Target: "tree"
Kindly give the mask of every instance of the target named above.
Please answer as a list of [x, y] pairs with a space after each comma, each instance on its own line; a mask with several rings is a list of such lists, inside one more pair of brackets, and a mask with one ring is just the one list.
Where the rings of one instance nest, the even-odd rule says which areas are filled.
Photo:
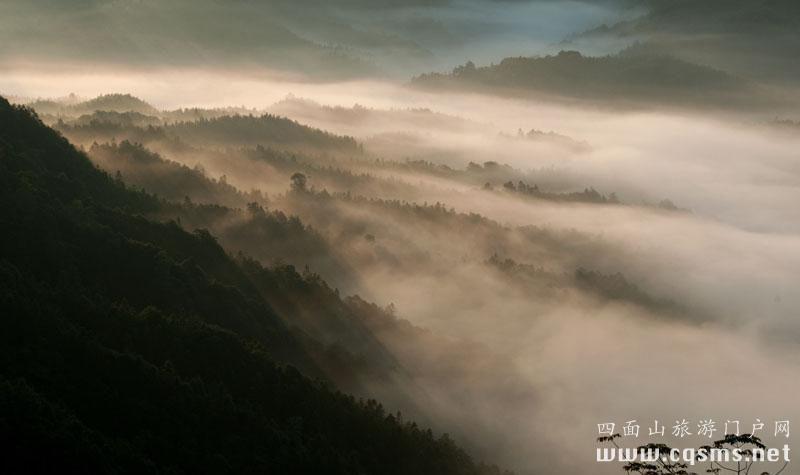
[[298, 192], [302, 192], [306, 191], [307, 181], [307, 176], [301, 173], [297, 172], [291, 176], [291, 187], [292, 191]]
[[453, 76], [458, 76], [470, 74], [474, 73], [477, 69], [475, 65], [472, 61], [468, 61], [462, 66], [457, 66], [453, 71]]
[[[768, 450], [759, 437], [749, 434], [736, 435], [727, 433], [724, 438], [716, 441], [711, 445], [702, 446], [692, 450], [697, 461], [708, 464], [708, 468], [703, 472], [717, 475], [726, 472], [742, 475], [749, 475], [756, 465], [764, 461], [755, 454], [759, 452], [762, 456]], [[677, 462], [670, 459], [669, 454], [673, 449], [664, 444], [651, 444], [637, 447], [636, 454], [647, 455], [647, 461], [642, 458], [625, 464], [622, 468], [627, 474], [652, 475], [697, 475], [697, 472], [688, 472], [689, 465], [682, 461]], [[615, 440], [621, 437], [619, 433], [600, 437], [596, 440], [601, 443], [610, 443], [616, 450], [622, 450]], [[724, 452], [732, 453], [734, 451], [740, 453], [743, 459], [739, 461], [731, 461], [715, 455]], [[755, 471], [763, 475], [781, 475], [789, 464], [787, 460], [781, 468], [773, 473], [765, 471]]]

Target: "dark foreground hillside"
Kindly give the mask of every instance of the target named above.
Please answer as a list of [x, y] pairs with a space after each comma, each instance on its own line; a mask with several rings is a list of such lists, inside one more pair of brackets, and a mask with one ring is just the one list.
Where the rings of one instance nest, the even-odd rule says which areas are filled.
[[176, 225], [153, 222], [144, 217], [163, 205], [149, 195], [131, 190], [94, 167], [86, 157], [25, 109], [14, 107], [0, 97], [0, 327], [0, 473], [262, 473], [475, 474], [488, 472], [445, 436], [440, 437], [385, 412], [378, 402], [360, 402], [304, 375], [320, 375], [316, 365], [252, 280], [255, 271], [230, 258], [207, 232], [189, 234]]

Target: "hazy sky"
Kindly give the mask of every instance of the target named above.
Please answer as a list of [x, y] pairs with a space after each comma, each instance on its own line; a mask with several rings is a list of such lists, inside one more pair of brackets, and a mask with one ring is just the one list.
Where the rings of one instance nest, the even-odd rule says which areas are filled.
[[[366, 2], [232, 2], [171, 0], [165, 3], [148, 0], [84, 1], [69, 3], [12, 0], [0, 4], [0, 68], [25, 63], [77, 63], [88, 70], [106, 64], [131, 68], [202, 67], [226, 71], [234, 67], [305, 75], [307, 79], [319, 80], [347, 76], [389, 76], [401, 79], [432, 70], [447, 70], [468, 60], [486, 64], [511, 55], [530, 55], [555, 52], [564, 47], [558, 43], [571, 34], [620, 17], [620, 13], [603, 3], [570, 1], [509, 1], [467, 0], [411, 3], [387, 2], [388, 8]], [[612, 48], [595, 43], [587, 52], [610, 52]]]

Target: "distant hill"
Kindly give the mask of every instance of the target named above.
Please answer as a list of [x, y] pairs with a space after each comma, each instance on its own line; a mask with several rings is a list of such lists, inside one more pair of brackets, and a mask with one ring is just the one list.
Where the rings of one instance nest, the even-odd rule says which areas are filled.
[[[238, 147], [263, 145], [281, 150], [288, 150], [300, 152], [336, 154], [340, 153], [352, 155], [362, 153], [362, 146], [352, 137], [333, 134], [286, 118], [270, 114], [256, 115], [220, 115], [229, 111], [223, 109], [205, 111], [201, 110], [158, 112], [156, 116], [145, 115], [134, 112], [108, 112], [100, 110], [72, 119], [63, 120], [60, 116], [46, 116], [49, 122], [73, 142], [88, 145], [96, 141], [106, 142], [126, 140], [147, 145], [157, 142], [169, 144], [174, 147], [185, 148], [186, 144], [199, 147]], [[192, 119], [169, 122], [177, 117]], [[169, 119], [158, 119], [163, 116]]]
[[590, 145], [586, 141], [578, 140], [568, 136], [552, 131], [545, 132], [540, 130], [534, 129], [524, 132], [520, 129], [516, 135], [505, 134], [501, 134], [502, 137], [514, 140], [524, 140], [547, 143], [567, 149], [574, 152], [585, 152], [591, 149]]
[[178, 122], [165, 127], [164, 131], [169, 135], [178, 137], [194, 144], [223, 145], [233, 145], [237, 146], [275, 144], [313, 149], [357, 153], [360, 149], [359, 145], [353, 137], [338, 136], [319, 129], [308, 127], [289, 119], [269, 114], [259, 116], [243, 115], [226, 116], [212, 119], [202, 119], [191, 122]]
[[129, 94], [105, 94], [86, 101], [76, 102], [66, 102], [50, 100], [38, 100], [27, 104], [41, 114], [58, 115], [76, 115], [91, 114], [97, 111], [124, 113], [135, 113], [143, 115], [154, 115], [158, 114], [158, 110], [154, 107], [146, 102], [136, 97]]
[[311, 100], [290, 96], [270, 106], [269, 111], [273, 113], [310, 123], [324, 125], [328, 128], [335, 127], [339, 129], [346, 127], [355, 132], [360, 131], [373, 134], [375, 130], [395, 131], [399, 128], [413, 128], [422, 127], [433, 129], [453, 131], [464, 130], [483, 130], [485, 125], [460, 117], [439, 112], [426, 108], [380, 109], [367, 107], [357, 104], [350, 107], [324, 105]]
[[94, 111], [110, 111], [122, 113], [127, 112], [133, 112], [148, 115], [156, 114], [158, 111], [152, 106], [146, 102], [136, 97], [129, 94], [109, 94], [102, 95], [82, 103], [76, 104], [73, 109], [86, 113], [90, 113]]
[[629, 38], [640, 42], [637, 48], [651, 53], [668, 54], [693, 62], [711, 65], [750, 78], [800, 86], [800, 66], [796, 60], [800, 52], [800, 2], [792, 0], [639, 0], [631, 3], [646, 13], [632, 19], [597, 27], [578, 36], [589, 39], [606, 37]]
[[127, 184], [142, 188], [167, 200], [180, 202], [186, 200], [198, 203], [214, 203], [231, 207], [245, 207], [248, 203], [262, 201], [263, 197], [253, 194], [245, 194], [225, 182], [207, 177], [201, 169], [194, 169], [163, 158], [140, 145], [124, 141], [118, 144], [93, 144], [88, 153], [91, 159], [110, 174], [117, 174]]
[[130, 111], [122, 112], [99, 110], [95, 111], [95, 112], [84, 114], [71, 121], [70, 124], [75, 125], [88, 125], [93, 122], [100, 123], [108, 123], [123, 126], [131, 126], [142, 127], [159, 125], [163, 122], [158, 117]]
[[66, 97], [31, 100], [20, 98], [13, 102], [24, 104], [34, 110], [48, 125], [62, 119], [69, 126], [84, 126], [93, 122], [123, 126], [145, 127], [178, 122], [190, 122], [202, 119], [210, 119], [238, 115], [256, 115], [260, 112], [256, 109], [241, 107], [203, 108], [184, 108], [172, 110], [160, 110], [143, 100], [130, 94], [115, 93], [102, 95], [86, 100], [82, 99], [73, 94]]
[[800, 4], [793, 0], [639, 0], [633, 4], [646, 10], [645, 14], [632, 20], [621, 22], [613, 27], [616, 31], [627, 34], [660, 32], [665, 33], [746, 34], [758, 34], [786, 32], [796, 33], [796, 29], [800, 26]]
[[540, 57], [519, 57], [503, 59], [499, 64], [482, 67], [470, 63], [457, 67], [450, 73], [431, 73], [414, 78], [411, 83], [414, 87], [436, 90], [474, 91], [492, 94], [528, 97], [551, 96], [584, 101], [621, 105], [633, 105], [654, 104], [684, 106], [727, 106], [760, 104], [765, 101], [754, 84], [720, 70], [687, 62], [670, 56], [623, 53], [614, 56], [588, 57], [574, 51], [562, 51], [556, 55]]

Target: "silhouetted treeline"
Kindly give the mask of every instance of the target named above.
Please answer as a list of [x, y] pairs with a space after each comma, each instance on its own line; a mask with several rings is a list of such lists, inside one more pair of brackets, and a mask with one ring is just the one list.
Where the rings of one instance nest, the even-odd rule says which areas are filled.
[[357, 153], [361, 151], [360, 145], [351, 137], [339, 136], [317, 129], [302, 125], [292, 120], [268, 114], [259, 116], [241, 115], [227, 116], [209, 119], [203, 118], [194, 121], [173, 123], [165, 127], [166, 132], [194, 144], [225, 145], [233, 146], [277, 144], [283, 148], [290, 147], [302, 150], [306, 150]]
[[591, 148], [586, 141], [580, 141], [568, 136], [552, 131], [545, 132], [536, 129], [532, 129], [527, 132], [523, 132], [520, 128], [515, 136], [500, 134], [508, 138], [525, 139], [533, 141], [548, 143], [552, 145], [556, 145], [567, 149], [574, 152], [586, 152]]
[[200, 203], [213, 203], [233, 207], [242, 207], [251, 202], [266, 203], [266, 198], [259, 192], [244, 193], [229, 184], [223, 179], [208, 178], [202, 168], [191, 168], [173, 161], [167, 160], [138, 144], [123, 141], [118, 144], [93, 144], [88, 153], [92, 160], [109, 173], [116, 175], [127, 184], [138, 187], [167, 200], [176, 201], [188, 200]]
[[[568, 289], [575, 288], [592, 294], [605, 300], [614, 301], [623, 301], [643, 307], [654, 312], [673, 317], [687, 317], [687, 310], [671, 300], [655, 297], [628, 280], [622, 273], [607, 274], [597, 271], [579, 267], [572, 274], [566, 273], [556, 273], [535, 265], [519, 263], [510, 258], [502, 258], [495, 254], [487, 261], [488, 265], [517, 280], [520, 284], [542, 296], [552, 296], [558, 292], [563, 292]], [[694, 313], [694, 317], [700, 316]]]
[[794, 121], [789, 119], [785, 119], [775, 118], [769, 122], [770, 125], [776, 128], [794, 132], [800, 131], [800, 121]]
[[410, 197], [416, 193], [416, 187], [393, 176], [380, 176], [369, 171], [373, 162], [360, 156], [350, 157], [323, 157], [268, 147], [259, 146], [252, 148], [244, 148], [226, 151], [226, 155], [231, 161], [243, 158], [259, 163], [267, 164], [283, 174], [282, 181], [298, 171], [313, 178], [317, 187], [338, 191], [349, 191], [353, 193], [383, 196], [401, 195]]
[[362, 126], [389, 125], [393, 127], [419, 126], [449, 130], [479, 129], [479, 124], [463, 118], [434, 111], [427, 108], [379, 109], [367, 107], [356, 103], [353, 107], [332, 106], [324, 105], [312, 100], [290, 95], [268, 108], [271, 112], [292, 117], [299, 117], [305, 120], [311, 119], [317, 121], [355, 126]]
[[292, 120], [267, 114], [260, 116], [246, 115], [229, 115], [207, 118], [204, 114], [194, 120], [151, 125], [147, 121], [141, 122], [121, 120], [119, 116], [95, 112], [95, 116], [87, 117], [83, 120], [65, 120], [59, 117], [54, 123], [54, 127], [72, 140], [81, 143], [121, 141], [125, 140], [146, 145], [153, 143], [167, 144], [175, 148], [180, 148], [181, 144], [189, 144], [194, 147], [207, 147], [220, 148], [264, 145], [283, 150], [321, 154], [359, 155], [363, 152], [362, 147], [354, 138], [336, 135], [300, 124]]
[[458, 169], [447, 165], [439, 164], [423, 160], [408, 160], [401, 162], [386, 160], [374, 160], [373, 167], [410, 173], [423, 174], [459, 181], [469, 185], [481, 186], [485, 191], [498, 189], [553, 201], [565, 201], [599, 203], [620, 204], [620, 200], [613, 192], [607, 196], [598, 192], [592, 187], [587, 187], [581, 192], [554, 191], [541, 188], [537, 184], [529, 185], [527, 180], [534, 179], [539, 179], [561, 189], [568, 188], [565, 178], [556, 178], [557, 172], [552, 169], [532, 170], [525, 172], [512, 167], [507, 164], [502, 164], [495, 161], [488, 161], [481, 163], [471, 162], [463, 169]]
[[234, 209], [214, 204], [195, 204], [189, 200], [182, 203], [165, 203], [156, 217], [161, 220], [177, 220], [183, 228], [189, 230], [208, 229], [215, 235], [226, 250], [233, 253], [241, 252], [266, 264], [290, 264], [300, 268], [309, 267], [323, 275], [335, 285], [351, 290], [358, 275], [344, 260], [336, 247], [330, 244], [319, 232], [303, 223], [297, 216], [288, 216], [280, 210], [269, 209], [255, 202], [250, 203], [243, 209]]
[[156, 143], [169, 143], [174, 145], [177, 139], [167, 135], [163, 127], [151, 125], [141, 126], [134, 125], [115, 120], [106, 120], [92, 119], [88, 122], [69, 122], [59, 119], [52, 126], [75, 143], [90, 144], [94, 142], [104, 142], [129, 141], [133, 143], [147, 144]]
[[129, 94], [104, 94], [88, 100], [82, 101], [73, 96], [65, 100], [37, 100], [29, 104], [37, 113], [57, 116], [77, 116], [102, 111], [122, 113], [130, 112], [144, 115], [155, 116], [158, 112], [153, 106], [142, 100]]
[[162, 123], [159, 117], [130, 111], [124, 112], [98, 110], [88, 114], [82, 115], [73, 120], [69, 121], [69, 125], [89, 125], [93, 124], [96, 126], [103, 123], [117, 124], [121, 126], [134, 126], [139, 127], [156, 126]]
[[469, 62], [447, 74], [434, 73], [421, 75], [412, 81], [415, 86], [433, 89], [467, 89], [502, 95], [527, 96], [538, 94], [553, 95], [599, 102], [612, 102], [616, 105], [635, 104], [677, 104], [685, 106], [708, 105], [720, 106], [766, 104], [774, 100], [760, 95], [750, 82], [720, 70], [692, 63], [662, 54], [638, 54], [632, 49], [613, 56], [595, 57], [584, 56], [576, 51], [562, 51], [556, 55], [540, 57], [521, 57], [505, 58], [497, 64], [481, 67]]
[[[536, 185], [529, 185], [521, 180], [515, 185], [513, 182], [509, 181], [503, 184], [503, 189], [507, 191], [538, 199], [553, 201], [594, 203], [599, 204], [617, 204], [621, 203], [614, 192], [607, 196], [600, 193], [593, 188], [587, 188], [582, 191], [566, 193], [556, 193], [543, 191]], [[487, 182], [486, 187], [491, 189], [491, 185]]]
[[93, 121], [118, 123], [122, 125], [133, 125], [140, 126], [165, 124], [175, 122], [195, 121], [202, 118], [209, 119], [227, 116], [257, 114], [258, 110], [242, 107], [199, 108], [182, 108], [171, 110], [159, 110], [145, 101], [129, 94], [106, 94], [87, 100], [83, 100], [72, 94], [66, 97], [57, 99], [38, 99], [25, 104], [35, 110], [45, 123], [52, 123], [60, 119], [70, 125], [85, 125]]

